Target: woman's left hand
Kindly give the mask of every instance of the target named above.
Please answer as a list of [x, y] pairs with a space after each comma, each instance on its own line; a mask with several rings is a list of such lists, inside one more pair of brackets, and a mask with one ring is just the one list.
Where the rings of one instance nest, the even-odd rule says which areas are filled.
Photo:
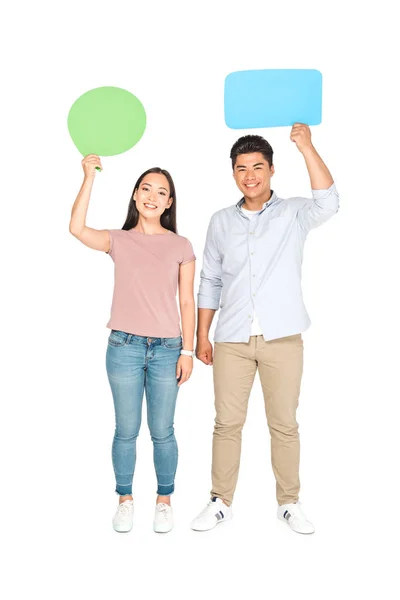
[[181, 355], [180, 356], [177, 363], [176, 374], [178, 380], [179, 378], [178, 387], [180, 386], [190, 378], [193, 368], [193, 358], [189, 356]]

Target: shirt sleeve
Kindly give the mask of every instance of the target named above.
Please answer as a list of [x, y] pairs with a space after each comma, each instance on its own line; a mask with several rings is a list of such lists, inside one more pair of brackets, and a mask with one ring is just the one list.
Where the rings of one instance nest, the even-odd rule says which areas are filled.
[[202, 308], [218, 310], [222, 291], [222, 270], [221, 259], [216, 242], [214, 227], [215, 227], [214, 218], [212, 218], [208, 228], [203, 256], [203, 263], [200, 275], [200, 283], [198, 295], [198, 308]]
[[192, 245], [186, 237], [183, 249], [183, 257], [181, 263], [180, 261], [180, 265], [183, 265], [193, 261], [197, 259], [194, 253]]
[[312, 200], [309, 200], [306, 205], [300, 208], [297, 214], [298, 221], [305, 231], [308, 231], [324, 223], [332, 217], [339, 209], [339, 196], [334, 183], [328, 189], [322, 190], [312, 190]]
[[109, 231], [110, 239], [110, 248], [107, 254], [111, 257], [114, 262], [115, 262], [115, 255], [116, 237], [118, 234], [118, 230], [107, 230]]

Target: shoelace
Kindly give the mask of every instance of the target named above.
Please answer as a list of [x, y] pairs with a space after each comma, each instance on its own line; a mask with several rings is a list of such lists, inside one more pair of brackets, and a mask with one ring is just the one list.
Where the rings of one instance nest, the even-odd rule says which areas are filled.
[[210, 500], [207, 505], [201, 512], [198, 516], [198, 518], [202, 517], [208, 514], [210, 510], [211, 506], [215, 512], [215, 505], [216, 503], [211, 500]]
[[168, 516], [167, 505], [164, 503], [158, 503], [157, 505], [157, 509], [158, 513], [163, 515], [166, 521], [167, 519], [168, 521]]
[[132, 504], [128, 504], [124, 502], [124, 503], [119, 504], [117, 511], [119, 516], [123, 517], [124, 516], [128, 516], [130, 513], [132, 509]]
[[290, 511], [291, 516], [293, 517], [302, 519], [307, 520], [304, 514], [301, 509], [300, 504], [299, 502], [298, 502], [291, 507], [289, 513]]

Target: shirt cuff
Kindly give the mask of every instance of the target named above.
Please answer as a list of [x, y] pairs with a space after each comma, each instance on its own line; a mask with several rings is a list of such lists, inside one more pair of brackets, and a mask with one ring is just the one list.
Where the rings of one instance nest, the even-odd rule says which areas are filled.
[[219, 301], [214, 298], [198, 294], [198, 308], [210, 309], [214, 310], [218, 310], [219, 306]]
[[184, 265], [194, 261], [196, 260], [196, 256], [194, 254], [192, 257], [188, 259], [181, 262], [180, 265]]
[[114, 238], [113, 234], [111, 230], [107, 230], [109, 231], [110, 242], [110, 246], [109, 250], [107, 254], [111, 256], [113, 259], [114, 242]]
[[332, 194], [338, 193], [337, 192], [335, 184], [334, 182], [330, 187], [326, 189], [312, 190], [312, 195], [314, 200], [324, 199], [326, 197]]

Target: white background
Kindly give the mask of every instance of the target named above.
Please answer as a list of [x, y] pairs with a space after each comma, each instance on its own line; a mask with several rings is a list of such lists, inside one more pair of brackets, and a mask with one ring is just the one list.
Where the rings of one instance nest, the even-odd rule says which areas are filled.
[[[398, 167], [399, 107], [396, 31], [393, 2], [201, 2], [98, 2], [15, 2], [7, 8], [2, 27], [3, 89], [1, 98], [2, 296], [3, 343], [1, 421], [2, 538], [7, 558], [2, 579], [6, 598], [219, 598], [398, 598], [396, 571], [399, 528], [399, 293], [398, 289], [399, 227]], [[341, 198], [341, 210], [329, 223], [311, 233], [305, 248], [303, 290], [313, 326], [304, 336], [306, 362], [298, 417], [302, 444], [301, 472], [303, 508], [317, 526], [315, 536], [299, 536], [276, 519], [275, 484], [270, 465], [269, 440], [259, 380], [254, 387], [243, 437], [242, 462], [232, 521], [202, 535], [191, 531], [188, 524], [207, 502], [210, 485], [211, 438], [214, 418], [211, 369], [196, 361], [192, 378], [180, 391], [175, 421], [180, 457], [174, 497], [176, 528], [166, 536], [153, 534], [152, 521], [156, 486], [150, 438], [145, 420], [139, 438], [134, 490], [136, 508], [134, 528], [129, 535], [117, 535], [110, 524], [117, 503], [110, 455], [114, 423], [113, 406], [104, 365], [113, 279], [113, 263], [107, 256], [84, 247], [68, 233], [70, 211], [82, 180], [81, 159], [68, 134], [66, 118], [72, 103], [86, 90], [109, 84], [130, 90], [143, 102], [149, 122], [140, 143], [124, 155], [103, 159], [104, 172], [97, 175], [87, 223], [96, 228], [122, 228], [134, 182], [144, 169], [158, 165], [171, 171], [178, 191], [178, 232], [191, 240], [197, 255], [196, 294], [207, 225], [213, 212], [236, 202], [240, 196], [231, 177], [229, 149], [242, 132], [226, 128], [223, 116], [223, 82], [230, 71], [259, 68], [316, 68], [324, 77], [323, 123], [313, 129], [313, 142], [333, 173]], [[311, 194], [303, 159], [289, 139], [289, 127], [258, 131], [274, 146], [276, 173], [272, 186], [281, 197]]]

